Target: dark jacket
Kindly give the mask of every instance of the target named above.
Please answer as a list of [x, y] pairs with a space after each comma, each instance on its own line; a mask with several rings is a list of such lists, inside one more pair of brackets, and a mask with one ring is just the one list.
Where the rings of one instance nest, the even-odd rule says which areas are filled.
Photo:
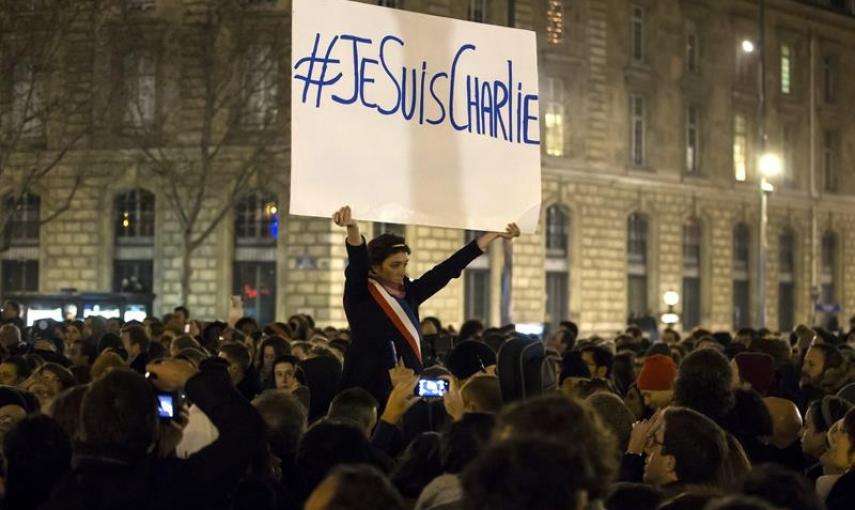
[[855, 469], [850, 470], [835, 482], [825, 502], [827, 510], [851, 510], [855, 501]]
[[208, 416], [219, 432], [219, 438], [212, 444], [186, 459], [171, 458], [165, 459], [150, 455], [139, 461], [129, 462], [116, 457], [91, 455], [76, 457], [74, 469], [56, 487], [45, 509], [99, 510], [121, 510], [210, 508], [222, 506], [226, 496], [237, 484], [253, 456], [264, 447], [265, 429], [261, 418], [249, 402], [233, 389], [224, 370], [205, 370], [188, 381], [185, 390], [188, 397]]
[[[342, 388], [361, 387], [370, 392], [383, 407], [391, 388], [387, 371], [395, 366], [395, 356], [389, 343], [394, 342], [396, 355], [403, 358], [404, 364], [418, 373], [422, 371], [422, 365], [417, 356], [368, 291], [369, 260], [367, 246], [364, 241], [360, 246], [347, 245], [349, 262], [345, 272], [344, 307], [352, 334], [352, 340], [345, 357], [342, 378]], [[457, 278], [468, 264], [483, 253], [474, 240], [416, 280], [404, 279], [405, 296], [404, 300], [419, 321], [418, 306], [443, 288], [453, 278]]]

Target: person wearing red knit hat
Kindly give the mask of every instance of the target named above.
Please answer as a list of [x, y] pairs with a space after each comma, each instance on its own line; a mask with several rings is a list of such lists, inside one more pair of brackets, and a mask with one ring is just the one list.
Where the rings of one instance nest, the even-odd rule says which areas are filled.
[[637, 385], [643, 396], [645, 405], [655, 410], [661, 409], [668, 406], [673, 398], [673, 387], [677, 374], [677, 367], [670, 356], [658, 354], [647, 356], [637, 378]]

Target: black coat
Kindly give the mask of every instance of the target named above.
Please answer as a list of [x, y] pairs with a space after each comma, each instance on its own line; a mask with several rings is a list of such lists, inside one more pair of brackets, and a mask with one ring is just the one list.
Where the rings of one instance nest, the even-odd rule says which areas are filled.
[[[370, 392], [383, 407], [391, 389], [388, 370], [394, 367], [395, 361], [390, 342], [394, 342], [396, 354], [402, 358], [405, 365], [419, 373], [423, 369], [417, 355], [412, 349], [370, 294], [368, 288], [369, 262], [367, 246], [364, 241], [360, 246], [347, 245], [349, 262], [345, 272], [344, 307], [351, 331], [351, 343], [345, 357], [342, 378], [342, 388], [361, 387]], [[418, 308], [421, 304], [443, 288], [453, 278], [457, 278], [468, 264], [483, 253], [474, 240], [414, 281], [404, 278], [405, 300], [418, 320], [419, 316]]]
[[219, 437], [214, 443], [185, 459], [162, 459], [150, 455], [140, 461], [130, 462], [107, 456], [91, 456], [78, 458], [72, 471], [57, 485], [44, 509], [97, 510], [128, 510], [209, 508], [222, 506], [228, 492], [234, 488], [246, 470], [252, 457], [265, 446], [265, 428], [260, 416], [250, 403], [233, 389], [227, 375], [203, 370], [200, 374], [190, 379], [185, 388], [187, 396], [208, 416], [219, 432]]
[[855, 502], [855, 469], [851, 469], [835, 482], [825, 502], [827, 510], [850, 510]]

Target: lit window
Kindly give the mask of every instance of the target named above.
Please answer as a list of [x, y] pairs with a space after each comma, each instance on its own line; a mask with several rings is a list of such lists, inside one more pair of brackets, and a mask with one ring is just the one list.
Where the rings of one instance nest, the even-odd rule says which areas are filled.
[[155, 198], [153, 194], [141, 189], [134, 189], [117, 196], [115, 203], [115, 232], [117, 240], [145, 239], [150, 240], [154, 237], [155, 223]]
[[559, 44], [563, 41], [564, 23], [564, 11], [563, 0], [549, 0], [547, 8], [547, 25], [546, 29], [548, 41], [552, 44]]
[[780, 71], [781, 73], [781, 94], [789, 94], [792, 92], [791, 87], [791, 80], [793, 61], [793, 52], [791, 46], [785, 44], [780, 47], [781, 67]]
[[546, 154], [552, 156], [564, 156], [564, 125], [565, 117], [564, 94], [564, 84], [562, 80], [554, 78], [550, 78], [547, 82], [546, 92], [547, 102], [545, 109], [544, 121], [546, 130], [545, 142], [544, 144]]
[[251, 193], [242, 197], [236, 205], [235, 218], [235, 234], [238, 244], [246, 245], [263, 244], [275, 244], [275, 240], [279, 238], [279, 210], [275, 196], [268, 194]]
[[733, 139], [733, 152], [734, 176], [737, 181], [746, 181], [747, 177], [747, 133], [746, 120], [744, 115], [737, 112], [734, 116]]
[[155, 196], [150, 192], [140, 189], [134, 189], [118, 195], [115, 200], [115, 240], [113, 270], [113, 292], [153, 292], [155, 211]]

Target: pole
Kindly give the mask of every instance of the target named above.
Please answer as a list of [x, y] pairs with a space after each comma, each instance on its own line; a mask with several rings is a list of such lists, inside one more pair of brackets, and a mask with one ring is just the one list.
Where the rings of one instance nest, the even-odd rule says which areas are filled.
[[818, 275], [819, 247], [817, 213], [817, 203], [818, 193], [816, 181], [816, 80], [814, 69], [816, 69], [816, 35], [811, 30], [810, 39], [810, 80], [809, 103], [810, 108], [809, 123], [810, 142], [809, 147], [810, 160], [809, 165], [809, 184], [811, 203], [810, 213], [811, 225], [810, 272], [810, 310], [808, 317], [810, 326], [816, 324], [816, 307], [819, 296], [819, 280]]
[[[500, 321], [501, 325], [506, 325], [512, 323], [512, 285], [513, 263], [513, 251], [511, 241], [504, 238], [502, 242], [503, 254], [503, 263], [500, 281], [501, 292]], [[507, 7], [507, 21], [509, 27], [515, 27], [515, 0], [508, 0]]]
[[[765, 280], [767, 241], [767, 226], [768, 222], [767, 211], [768, 192], [764, 189], [765, 179], [761, 171], [759, 182], [761, 204], [759, 237], [760, 236], [757, 276], [757, 321], [760, 328], [764, 328], [766, 323], [766, 309], [765, 302], [766, 284]], [[766, 150], [766, 136], [765, 123], [766, 107], [765, 103], [766, 71], [765, 11], [765, 0], [760, 0], [758, 30], [759, 28], [759, 71], [758, 112], [758, 155], [762, 156]]]

